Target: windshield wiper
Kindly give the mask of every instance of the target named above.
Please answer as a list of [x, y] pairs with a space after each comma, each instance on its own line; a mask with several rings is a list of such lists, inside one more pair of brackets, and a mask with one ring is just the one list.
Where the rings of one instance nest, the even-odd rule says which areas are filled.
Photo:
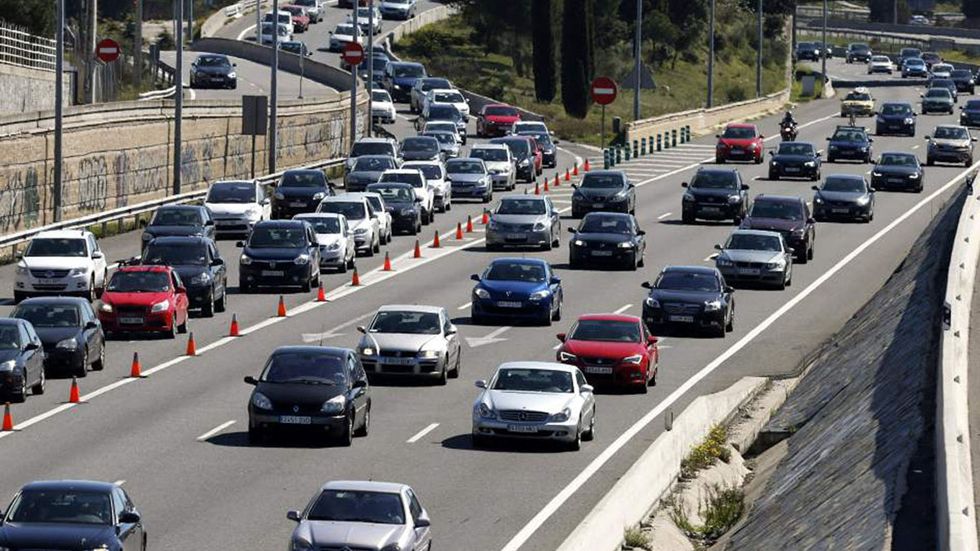
[[295, 380], [284, 381], [289, 383], [304, 384], [317, 385], [336, 386], [336, 382], [312, 379], [293, 379]]

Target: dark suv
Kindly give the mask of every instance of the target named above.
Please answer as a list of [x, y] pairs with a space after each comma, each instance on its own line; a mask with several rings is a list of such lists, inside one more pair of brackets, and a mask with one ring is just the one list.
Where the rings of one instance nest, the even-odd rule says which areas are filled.
[[794, 249], [795, 261], [801, 264], [813, 259], [815, 235], [815, 221], [812, 216], [808, 204], [803, 198], [792, 196], [766, 195], [757, 195], [754, 200], [750, 211], [741, 224], [741, 229], [767, 230], [779, 232], [790, 247]]
[[904, 102], [887, 102], [882, 104], [876, 119], [875, 134], [879, 135], [892, 134], [904, 134], [908, 136], [914, 136], [916, 128], [916, 114], [911, 104]]
[[690, 183], [684, 182], [681, 186], [687, 189], [682, 198], [682, 219], [684, 223], [692, 223], [697, 219], [723, 220], [730, 219], [739, 224], [745, 216], [748, 209], [749, 200], [747, 191], [750, 187], [743, 183], [739, 172], [734, 169], [700, 168]]
[[273, 194], [272, 209], [272, 217], [278, 219], [288, 219], [298, 214], [315, 212], [321, 200], [325, 197], [335, 195], [323, 171], [312, 169], [296, 169], [286, 171], [282, 176]]
[[319, 285], [319, 248], [316, 234], [309, 223], [301, 220], [263, 221], [254, 226], [247, 242], [238, 242], [238, 246], [244, 249], [240, 258], [239, 281], [240, 292], [248, 292], [259, 286], [274, 286], [278, 287], [297, 286], [304, 292], [309, 292], [312, 287]]
[[872, 51], [868, 45], [863, 43], [852, 43], [848, 45], [846, 56], [846, 63], [850, 64], [856, 61], [867, 63], [870, 59], [872, 55]]

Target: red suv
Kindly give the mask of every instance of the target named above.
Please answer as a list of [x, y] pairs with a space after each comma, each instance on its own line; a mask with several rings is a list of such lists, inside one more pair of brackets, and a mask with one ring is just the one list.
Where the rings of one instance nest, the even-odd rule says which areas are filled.
[[650, 335], [640, 317], [612, 314], [590, 314], [581, 316], [572, 328], [569, 334], [561, 333], [556, 336], [562, 343], [556, 355], [559, 362], [579, 367], [586, 374], [590, 384], [608, 384], [633, 388], [642, 393], [646, 393], [648, 386], [655, 385], [659, 360], [657, 337]]
[[157, 332], [174, 337], [177, 332], [186, 333], [189, 303], [187, 292], [176, 271], [167, 266], [121, 266], [111, 277], [101, 298], [101, 303], [98, 308], [98, 316], [106, 335], [125, 332]]
[[722, 134], [716, 135], [718, 139], [716, 150], [716, 162], [722, 164], [728, 161], [752, 161], [758, 164], [763, 162], [763, 138], [758, 129], [754, 124], [728, 124]]
[[501, 136], [510, 134], [514, 124], [521, 121], [521, 116], [519, 111], [512, 106], [504, 104], [486, 104], [477, 115], [477, 137], [482, 138]]

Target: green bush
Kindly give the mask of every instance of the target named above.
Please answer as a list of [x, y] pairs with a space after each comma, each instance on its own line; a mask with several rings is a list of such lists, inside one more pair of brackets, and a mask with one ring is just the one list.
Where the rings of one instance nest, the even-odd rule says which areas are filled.
[[650, 543], [650, 538], [648, 534], [638, 527], [629, 527], [624, 532], [624, 541], [625, 545], [632, 548], [649, 549]]
[[727, 445], [727, 429], [721, 425], [717, 425], [710, 430], [708, 435], [702, 443], [695, 447], [681, 463], [681, 477], [689, 479], [694, 478], [697, 472], [711, 466], [719, 459], [727, 463], [730, 459], [730, 450]]
[[736, 524], [744, 512], [744, 491], [740, 488], [712, 485], [706, 492], [706, 497], [699, 503], [698, 510], [699, 515], [704, 519], [704, 524], [699, 526], [692, 523], [681, 505], [676, 499], [671, 499], [668, 504], [670, 517], [680, 529], [689, 537], [709, 544], [715, 542]]

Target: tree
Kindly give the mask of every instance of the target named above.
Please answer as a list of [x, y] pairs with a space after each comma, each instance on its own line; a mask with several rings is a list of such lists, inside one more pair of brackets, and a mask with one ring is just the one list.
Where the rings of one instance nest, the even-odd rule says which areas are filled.
[[532, 29], [533, 65], [535, 92], [536, 99], [541, 102], [552, 102], [557, 93], [556, 70], [556, 40], [555, 25], [560, 15], [560, 2], [556, 0], [537, 0], [532, 3]]
[[562, 102], [567, 114], [579, 118], [586, 118], [590, 105], [589, 88], [594, 72], [595, 63], [594, 56], [594, 13], [592, 0], [565, 0], [562, 18], [561, 57], [561, 80]]
[[969, 19], [980, 19], [980, 0], [962, 0], [962, 10], [965, 16]]
[[56, 3], [50, 0], [0, 0], [0, 12], [2, 19], [8, 23], [21, 27], [33, 34], [51, 37], [55, 34], [54, 23], [56, 15]]

